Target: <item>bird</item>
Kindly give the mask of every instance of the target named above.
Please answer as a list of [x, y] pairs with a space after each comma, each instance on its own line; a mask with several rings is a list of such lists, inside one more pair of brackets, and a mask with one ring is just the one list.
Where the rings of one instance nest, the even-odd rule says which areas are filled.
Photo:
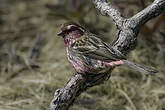
[[70, 63], [73, 67], [77, 73], [84, 74], [99, 74], [108, 72], [116, 66], [125, 65], [134, 69], [135, 70], [145, 74], [153, 74], [158, 72], [159, 71], [155, 70], [149, 68], [133, 62], [126, 59], [126, 56], [122, 54], [119, 50], [116, 49], [111, 45], [105, 42], [98, 36], [88, 31], [88, 30], [81, 26], [73, 22], [67, 22], [61, 25], [60, 33], [59, 31], [57, 34], [57, 35], [62, 37], [64, 41], [64, 43], [66, 50], [66, 54], [68, 59]]

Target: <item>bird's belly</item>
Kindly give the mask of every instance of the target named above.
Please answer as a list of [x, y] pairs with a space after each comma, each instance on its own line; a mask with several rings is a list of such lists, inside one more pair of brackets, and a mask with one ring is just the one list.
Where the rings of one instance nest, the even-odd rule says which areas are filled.
[[71, 57], [73, 58], [69, 57], [68, 59], [69, 61], [72, 65], [76, 72], [80, 73], [95, 74], [104, 73], [109, 71], [111, 69], [107, 67], [105, 68], [100, 66], [100, 65], [97, 60], [92, 60], [89, 64], [89, 62], [83, 59], [81, 59], [78, 57]]
[[85, 73], [89, 71], [90, 69], [91, 68], [87, 67], [84, 65], [83, 64], [80, 60], [76, 60], [76, 61], [71, 60], [70, 62], [75, 70], [77, 71], [75, 72], [81, 73]]
[[72, 54], [67, 50], [67, 56], [69, 61], [72, 65], [76, 72], [80, 73], [95, 74], [104, 73], [109, 71], [111, 69], [108, 67], [102, 66], [100, 62], [98, 60], [90, 59], [89, 58], [76, 55]]
[[84, 73], [90, 70], [89, 69], [89, 68], [84, 65], [82, 60], [78, 57], [77, 56], [73, 56], [68, 50], [67, 48], [66, 52], [67, 50], [67, 57], [69, 61], [75, 70], [76, 72], [80, 73]]

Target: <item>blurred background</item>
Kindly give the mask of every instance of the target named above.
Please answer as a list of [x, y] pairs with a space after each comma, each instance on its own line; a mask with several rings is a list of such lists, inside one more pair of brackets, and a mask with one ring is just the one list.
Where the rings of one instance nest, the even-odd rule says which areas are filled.
[[[69, 21], [73, 21], [80, 24], [91, 32], [100, 36], [104, 40], [111, 44], [115, 40], [116, 32], [116, 28], [110, 19], [101, 15], [99, 11], [95, 9], [92, 0], [0, 0], [0, 110], [47, 110], [56, 89], [64, 86], [72, 75], [73, 75], [74, 71], [68, 62], [65, 54], [65, 50], [62, 38], [57, 37], [56, 33], [59, 31], [61, 24]], [[141, 74], [126, 67], [121, 66], [114, 69], [112, 73], [111, 77], [108, 81], [101, 85], [91, 88], [79, 96], [70, 110], [165, 110], [165, 48], [165, 18], [163, 13], [158, 17], [150, 21], [142, 28], [138, 38], [138, 44], [135, 50], [129, 53], [128, 59], [149, 67], [153, 67], [160, 71], [158, 74], [152, 76], [148, 76]], [[153, 0], [109, 0], [113, 6], [119, 10], [124, 17], [128, 18], [140, 11], [153, 2]]]

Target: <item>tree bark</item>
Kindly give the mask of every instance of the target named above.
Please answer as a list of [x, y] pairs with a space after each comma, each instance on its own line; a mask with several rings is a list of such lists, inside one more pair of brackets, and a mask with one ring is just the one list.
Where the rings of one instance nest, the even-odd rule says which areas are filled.
[[[128, 19], [123, 18], [118, 10], [114, 9], [109, 2], [108, 4], [106, 0], [93, 0], [93, 2], [95, 5], [97, 9], [99, 9], [102, 14], [107, 16], [112, 19], [116, 26], [118, 30], [117, 37], [113, 44], [113, 46], [124, 54], [126, 55], [129, 52], [135, 48], [137, 40], [137, 38], [140, 28], [148, 21], [157, 16], [161, 14], [165, 8], [165, 0], [156, 0], [150, 5], [143, 10], [138, 13], [132, 17]], [[76, 98], [83, 92], [89, 88], [93, 86], [98, 85], [103, 83], [110, 78], [110, 76], [111, 70], [110, 72], [102, 74], [95, 75], [91, 75], [83, 74], [85, 75], [75, 73], [64, 87], [55, 91], [54, 97], [51, 102], [50, 106], [50, 110], [68, 110], [69, 108], [73, 103]]]

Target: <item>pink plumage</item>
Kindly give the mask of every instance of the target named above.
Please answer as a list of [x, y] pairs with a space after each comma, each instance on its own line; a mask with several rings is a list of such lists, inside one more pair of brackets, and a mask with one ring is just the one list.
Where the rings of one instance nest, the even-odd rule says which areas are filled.
[[66, 48], [67, 57], [69, 61], [70, 62], [77, 73], [96, 74], [102, 73], [109, 72], [110, 69], [116, 66], [118, 66], [124, 64], [140, 72], [148, 74], [156, 73], [157, 71], [150, 69], [134, 63], [130, 61], [126, 60], [125, 56], [119, 51], [113, 48], [114, 47], [106, 43], [99, 38], [87, 31], [79, 25], [71, 23], [65, 23], [67, 24], [63, 24], [61, 28], [61, 32], [57, 34], [63, 37], [65, 46]]

